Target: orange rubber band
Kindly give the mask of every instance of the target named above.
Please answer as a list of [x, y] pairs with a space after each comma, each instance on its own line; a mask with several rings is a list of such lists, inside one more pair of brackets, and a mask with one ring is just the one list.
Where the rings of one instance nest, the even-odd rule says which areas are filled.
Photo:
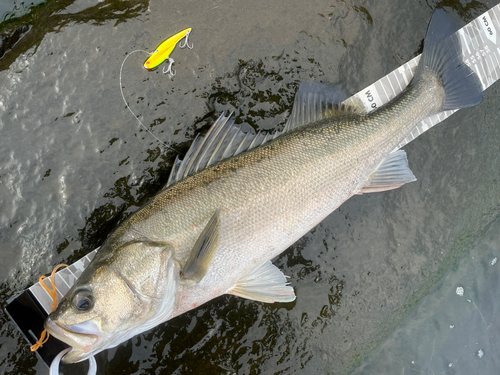
[[[58, 270], [62, 267], [69, 267], [65, 264], [60, 264], [55, 267], [50, 276], [51, 280], [52, 288], [48, 287], [43, 281], [47, 276], [41, 276], [39, 280], [43, 288], [49, 293], [53, 300], [52, 312], [57, 308], [57, 294], [55, 282], [55, 275]], [[40, 340], [31, 347], [31, 351], [36, 351], [48, 341], [50, 335], [45, 329], [41, 335]]]

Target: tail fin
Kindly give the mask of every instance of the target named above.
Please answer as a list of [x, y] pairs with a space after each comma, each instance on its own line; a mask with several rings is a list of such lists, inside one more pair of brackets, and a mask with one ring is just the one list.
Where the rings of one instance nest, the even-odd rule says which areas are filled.
[[441, 80], [445, 91], [445, 101], [442, 110], [449, 110], [469, 107], [477, 104], [481, 102], [483, 98], [483, 89], [479, 78], [468, 66], [463, 63], [461, 56], [461, 46], [458, 35], [456, 34], [457, 28], [449, 16], [442, 9], [438, 9], [434, 13], [428, 28], [426, 38], [424, 44], [424, 49], [415, 77], [417, 79], [424, 69], [429, 69], [435, 72]]

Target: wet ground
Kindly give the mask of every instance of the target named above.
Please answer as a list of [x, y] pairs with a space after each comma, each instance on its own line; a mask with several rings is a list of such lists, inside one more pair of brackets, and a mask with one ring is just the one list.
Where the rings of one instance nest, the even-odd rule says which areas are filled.
[[[221, 111], [231, 110], [247, 129], [264, 130], [284, 126], [300, 81], [329, 82], [353, 94], [418, 54], [434, 7], [444, 6], [460, 27], [498, 3], [482, 1], [415, 2], [397, 0], [336, 2], [291, 0], [286, 2], [244, 1], [68, 1], [48, 3], [8, 26], [11, 31], [26, 26], [30, 32], [9, 47], [0, 62], [0, 257], [0, 301], [5, 301], [63, 262], [73, 262], [100, 245], [112, 229], [163, 187], [175, 156], [186, 151], [197, 132], [204, 132]], [[308, 373], [347, 374], [361, 364], [361, 360], [383, 344], [425, 297], [473, 246], [500, 213], [500, 127], [497, 121], [500, 104], [498, 83], [489, 88], [482, 104], [459, 112], [406, 147], [411, 167], [418, 181], [391, 192], [354, 197], [273, 262], [283, 270], [296, 290], [297, 300], [291, 304], [270, 305], [224, 296], [95, 357], [101, 374], [143, 373], [272, 374]], [[120, 95], [119, 72], [123, 59], [134, 50], [152, 50], [167, 37], [187, 27], [193, 27], [194, 50], [174, 50], [176, 77], [170, 78], [159, 70], [148, 72], [141, 67], [148, 54], [136, 52], [125, 63], [122, 80], [126, 100], [145, 125], [166, 144], [160, 144], [140, 126], [127, 109]], [[29, 350], [22, 336], [2, 311], [0, 315], [0, 372], [7, 374], [47, 374], [47, 369]], [[83, 366], [65, 367], [65, 373], [83, 372]], [[432, 341], [443, 329], [428, 336]]]

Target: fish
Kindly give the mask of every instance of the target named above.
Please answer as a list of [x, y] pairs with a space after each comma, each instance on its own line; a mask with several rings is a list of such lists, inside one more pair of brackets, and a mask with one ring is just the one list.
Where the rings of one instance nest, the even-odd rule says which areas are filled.
[[144, 206], [115, 229], [104, 242], [93, 260], [46, 320], [44, 326], [50, 334], [72, 347], [63, 358], [64, 364], [82, 361], [224, 294], [230, 294], [256, 301], [288, 303], [296, 299], [293, 287], [271, 260], [298, 240], [353, 195], [391, 190], [415, 180], [406, 155], [397, 145], [426, 117], [447, 110], [470, 107], [483, 101], [483, 90], [479, 78], [461, 59], [461, 47], [454, 23], [443, 9], [434, 11], [426, 34], [423, 53], [414, 77], [402, 93], [386, 104], [369, 113], [356, 101], [346, 101], [347, 97], [342, 91], [324, 84], [302, 83], [296, 94], [290, 116], [283, 130], [273, 133], [244, 133], [236, 126], [232, 114], [222, 113], [204, 136], [197, 136], [183, 159], [176, 158], [167, 185]]

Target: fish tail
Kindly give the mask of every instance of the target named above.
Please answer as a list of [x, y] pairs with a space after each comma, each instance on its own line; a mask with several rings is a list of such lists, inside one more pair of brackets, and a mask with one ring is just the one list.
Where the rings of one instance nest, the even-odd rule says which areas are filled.
[[445, 97], [442, 110], [450, 110], [464, 108], [476, 105], [482, 101], [483, 97], [483, 88], [478, 76], [472, 69], [463, 62], [462, 57], [461, 45], [457, 31], [457, 27], [448, 15], [442, 9], [438, 9], [434, 13], [428, 28], [424, 44], [424, 49], [415, 77], [417, 81], [424, 71], [430, 70], [436, 73], [444, 87]]

